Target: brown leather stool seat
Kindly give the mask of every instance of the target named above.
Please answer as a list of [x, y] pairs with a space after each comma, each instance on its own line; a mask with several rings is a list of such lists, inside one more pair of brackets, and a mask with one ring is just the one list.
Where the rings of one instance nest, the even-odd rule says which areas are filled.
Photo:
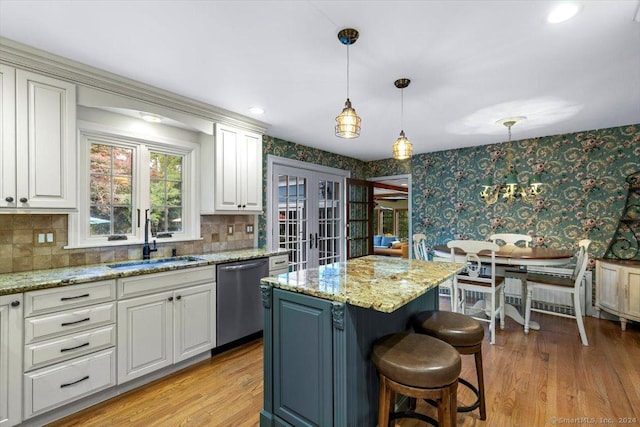
[[481, 323], [469, 316], [459, 313], [444, 311], [425, 311], [417, 314], [413, 317], [412, 322], [414, 329], [417, 333], [432, 336], [450, 344], [461, 354], [474, 354], [475, 360], [478, 386], [476, 387], [463, 378], [459, 378], [459, 382], [469, 388], [476, 396], [476, 401], [468, 406], [461, 406], [457, 408], [457, 412], [469, 412], [479, 407], [481, 421], [486, 419], [486, 411], [481, 347], [484, 336], [484, 329]]
[[[379, 415], [378, 426], [387, 426], [390, 420], [401, 418], [416, 418], [439, 426], [456, 426], [456, 411], [457, 383], [461, 368], [460, 354], [450, 345], [440, 340], [425, 335], [410, 333], [399, 333], [384, 336], [373, 344], [372, 359], [380, 375]], [[414, 411], [393, 413], [396, 393], [414, 398], [433, 399], [438, 409], [438, 421]]]

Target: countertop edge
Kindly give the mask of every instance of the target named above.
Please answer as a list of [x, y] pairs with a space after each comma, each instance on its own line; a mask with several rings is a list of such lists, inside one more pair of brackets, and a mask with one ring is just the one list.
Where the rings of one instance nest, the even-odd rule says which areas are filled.
[[37, 290], [47, 289], [120, 278], [209, 266], [225, 263], [287, 254], [287, 251], [277, 249], [273, 250], [251, 248], [247, 249], [204, 254], [193, 254], [201, 260], [178, 265], [152, 265], [122, 270], [117, 270], [107, 266], [113, 262], [55, 269], [37, 270], [15, 273], [0, 274], [0, 296], [11, 295]]

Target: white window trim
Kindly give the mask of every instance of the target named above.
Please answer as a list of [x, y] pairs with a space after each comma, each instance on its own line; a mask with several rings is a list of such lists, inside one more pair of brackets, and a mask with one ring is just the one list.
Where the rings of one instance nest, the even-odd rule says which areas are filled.
[[141, 227], [134, 221], [134, 233], [125, 240], [109, 241], [106, 236], [90, 237], [88, 228], [90, 196], [89, 182], [90, 152], [87, 137], [102, 138], [106, 140], [118, 140], [120, 145], [129, 145], [133, 147], [135, 155], [139, 156], [148, 150], [184, 156], [183, 171], [183, 215], [185, 219], [182, 232], [172, 232], [172, 237], [160, 239], [157, 243], [167, 243], [200, 240], [200, 220], [198, 200], [199, 188], [199, 144], [155, 135], [150, 135], [90, 122], [79, 121], [77, 134], [78, 146], [78, 212], [69, 214], [68, 225], [69, 234], [66, 249], [133, 245], [142, 244], [144, 240], [144, 209], [148, 208], [141, 205], [141, 193], [148, 192], [149, 179], [142, 179], [136, 161], [133, 166], [134, 180], [140, 184], [134, 190], [132, 197], [137, 207], [141, 208]]

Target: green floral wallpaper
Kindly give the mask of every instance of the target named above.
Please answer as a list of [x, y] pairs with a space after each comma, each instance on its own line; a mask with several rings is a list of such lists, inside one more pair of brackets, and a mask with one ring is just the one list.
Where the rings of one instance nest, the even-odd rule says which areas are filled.
[[259, 230], [258, 241], [259, 246], [266, 246], [266, 214], [268, 207], [269, 201], [266, 197], [267, 180], [267, 156], [270, 155], [307, 162], [318, 165], [326, 166], [351, 171], [351, 178], [366, 179], [368, 175], [368, 171], [366, 163], [356, 159], [309, 147], [301, 145], [265, 135], [263, 138], [263, 199], [263, 214], [259, 218], [259, 222], [258, 226]]
[[[513, 232], [533, 235], [535, 245], [556, 248], [576, 248], [579, 240], [587, 237], [593, 241], [590, 250], [592, 259], [603, 256], [615, 230], [624, 205], [627, 192], [625, 176], [640, 170], [640, 124], [621, 127], [587, 131], [571, 134], [512, 141], [512, 161], [519, 173], [520, 182], [526, 183], [533, 171], [540, 173], [545, 184], [543, 197], [533, 205], [517, 201], [510, 205], [500, 201], [488, 207], [480, 198], [481, 184], [485, 175], [495, 173], [495, 182], [500, 182], [506, 167], [507, 144], [503, 142], [469, 148], [414, 155], [410, 161], [400, 162], [388, 159], [370, 162], [366, 162], [266, 136], [263, 141], [265, 183], [262, 191], [266, 195], [266, 158], [268, 154], [349, 170], [356, 179], [412, 173], [412, 224], [414, 233], [426, 233], [429, 245], [441, 244], [453, 238], [484, 239], [495, 232]], [[266, 244], [266, 220], [263, 214], [259, 220], [259, 245]]]
[[500, 201], [488, 207], [478, 196], [484, 176], [496, 170], [494, 183], [502, 180], [502, 173], [506, 168], [506, 143], [501, 143], [469, 148], [416, 155], [412, 158], [413, 208], [413, 233], [426, 233], [429, 245], [441, 244], [453, 238], [484, 239], [496, 232], [508, 232], [528, 234], [534, 237], [535, 245], [556, 248], [576, 248], [579, 240], [586, 238], [593, 240], [590, 250], [591, 259], [603, 256], [614, 233], [626, 199], [625, 177], [640, 169], [640, 125], [628, 126], [516, 141], [512, 141], [512, 161], [519, 172], [520, 182], [526, 183], [533, 171], [540, 173], [545, 184], [543, 197], [533, 205], [517, 201], [510, 205]]

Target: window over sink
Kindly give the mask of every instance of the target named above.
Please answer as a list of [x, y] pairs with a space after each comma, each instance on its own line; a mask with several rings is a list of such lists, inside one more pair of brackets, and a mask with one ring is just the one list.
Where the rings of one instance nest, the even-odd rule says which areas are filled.
[[198, 144], [190, 141], [182, 141], [156, 135], [143, 134], [82, 121], [79, 126], [79, 148], [80, 168], [78, 213], [69, 216], [69, 247], [83, 247], [138, 244], [144, 241], [146, 214], [150, 220], [150, 239], [156, 238], [159, 242], [200, 239], [199, 209], [195, 195], [197, 190]]

